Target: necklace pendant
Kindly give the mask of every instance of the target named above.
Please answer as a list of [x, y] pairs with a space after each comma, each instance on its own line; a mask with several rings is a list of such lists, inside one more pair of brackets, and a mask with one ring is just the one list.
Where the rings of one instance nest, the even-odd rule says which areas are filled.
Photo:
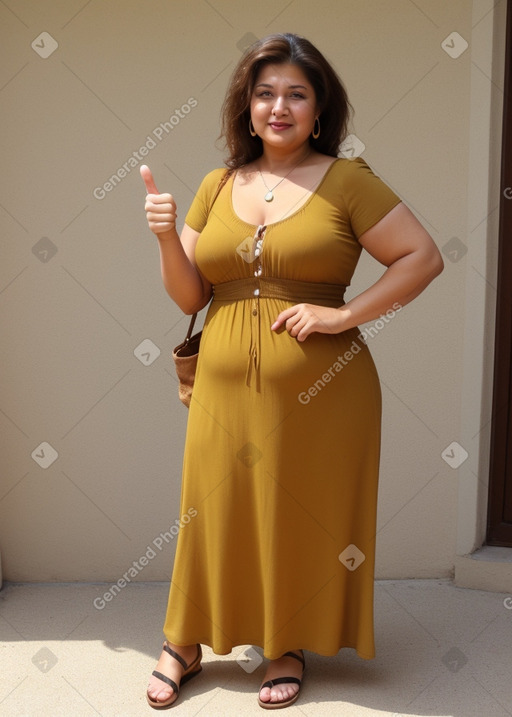
[[273, 201], [274, 197], [272, 191], [270, 190], [265, 194], [264, 199], [266, 202], [270, 202]]

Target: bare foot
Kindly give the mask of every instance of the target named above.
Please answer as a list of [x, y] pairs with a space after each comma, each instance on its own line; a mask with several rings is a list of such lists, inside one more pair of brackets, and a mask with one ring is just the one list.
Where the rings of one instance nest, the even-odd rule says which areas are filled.
[[[179, 686], [183, 674], [185, 670], [181, 664], [164, 650], [163, 650], [155, 669], [171, 679]], [[165, 702], [173, 695], [174, 691], [172, 687], [155, 676], [151, 675], [147, 691], [150, 698], [155, 701], [161, 702]], [[197, 645], [181, 646], [176, 645], [167, 641], [167, 645], [181, 656], [189, 666], [197, 656]]]
[[[291, 677], [302, 678], [303, 668], [302, 664], [295, 658], [288, 656], [284, 656], [270, 662], [262, 683], [282, 677]], [[294, 683], [282, 683], [271, 688], [267, 687], [261, 688], [259, 697], [261, 701], [275, 703], [287, 701], [297, 694], [300, 688], [298, 684]], [[302, 651], [292, 651], [296, 654], [302, 654]]]

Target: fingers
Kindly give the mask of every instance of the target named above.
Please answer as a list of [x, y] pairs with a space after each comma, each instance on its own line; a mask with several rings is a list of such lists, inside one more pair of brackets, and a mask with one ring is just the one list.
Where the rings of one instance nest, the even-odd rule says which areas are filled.
[[148, 194], [159, 194], [151, 171], [147, 165], [141, 165], [140, 169], [140, 173], [145, 185]]
[[271, 329], [275, 331], [279, 329], [283, 324], [285, 324], [288, 319], [297, 313], [297, 306], [294, 306], [287, 309], [280, 313], [274, 323], [272, 324]]
[[309, 335], [315, 332], [326, 334], [337, 333], [342, 330], [341, 314], [338, 310], [328, 307], [305, 304], [298, 304], [281, 312], [270, 328], [275, 331], [284, 326], [289, 335], [301, 342], [305, 340]]
[[145, 205], [145, 209], [148, 225], [151, 231], [159, 237], [172, 233], [175, 229], [176, 216], [176, 205], [171, 195], [167, 193], [159, 193], [151, 171], [147, 165], [141, 165], [140, 169], [140, 173], [145, 185], [147, 193]]
[[[146, 189], [148, 193], [146, 197], [145, 210], [147, 214], [148, 220], [159, 221], [173, 221], [176, 217], [176, 205], [171, 194], [167, 193], [160, 193], [157, 188], [151, 171], [147, 165], [140, 166], [140, 172], [144, 182]], [[167, 215], [164, 219], [163, 215]]]
[[148, 195], [145, 206], [147, 222], [151, 231], [157, 235], [167, 233], [174, 230], [177, 216], [176, 211], [176, 206], [170, 195]]

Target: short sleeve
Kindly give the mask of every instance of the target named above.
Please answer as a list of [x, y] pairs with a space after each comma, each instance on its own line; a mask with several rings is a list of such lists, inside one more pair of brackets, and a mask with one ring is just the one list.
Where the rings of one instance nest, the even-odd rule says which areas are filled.
[[362, 234], [373, 226], [401, 201], [400, 197], [396, 194], [376, 175], [365, 161], [360, 157], [348, 161], [346, 168], [342, 190], [342, 196], [347, 210], [354, 235], [359, 239]]
[[206, 175], [202, 181], [189, 209], [185, 218], [185, 223], [197, 232], [201, 232], [206, 224], [213, 200], [219, 184], [226, 170], [221, 168], [212, 171]]

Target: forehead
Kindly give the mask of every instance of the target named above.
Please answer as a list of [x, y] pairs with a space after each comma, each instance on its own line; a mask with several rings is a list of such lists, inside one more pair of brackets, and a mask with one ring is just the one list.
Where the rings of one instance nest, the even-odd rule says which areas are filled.
[[286, 86], [301, 85], [307, 88], [312, 88], [311, 84], [304, 73], [301, 68], [296, 65], [290, 64], [265, 64], [259, 71], [257, 75], [255, 85], [262, 83], [269, 84], [273, 86]]

